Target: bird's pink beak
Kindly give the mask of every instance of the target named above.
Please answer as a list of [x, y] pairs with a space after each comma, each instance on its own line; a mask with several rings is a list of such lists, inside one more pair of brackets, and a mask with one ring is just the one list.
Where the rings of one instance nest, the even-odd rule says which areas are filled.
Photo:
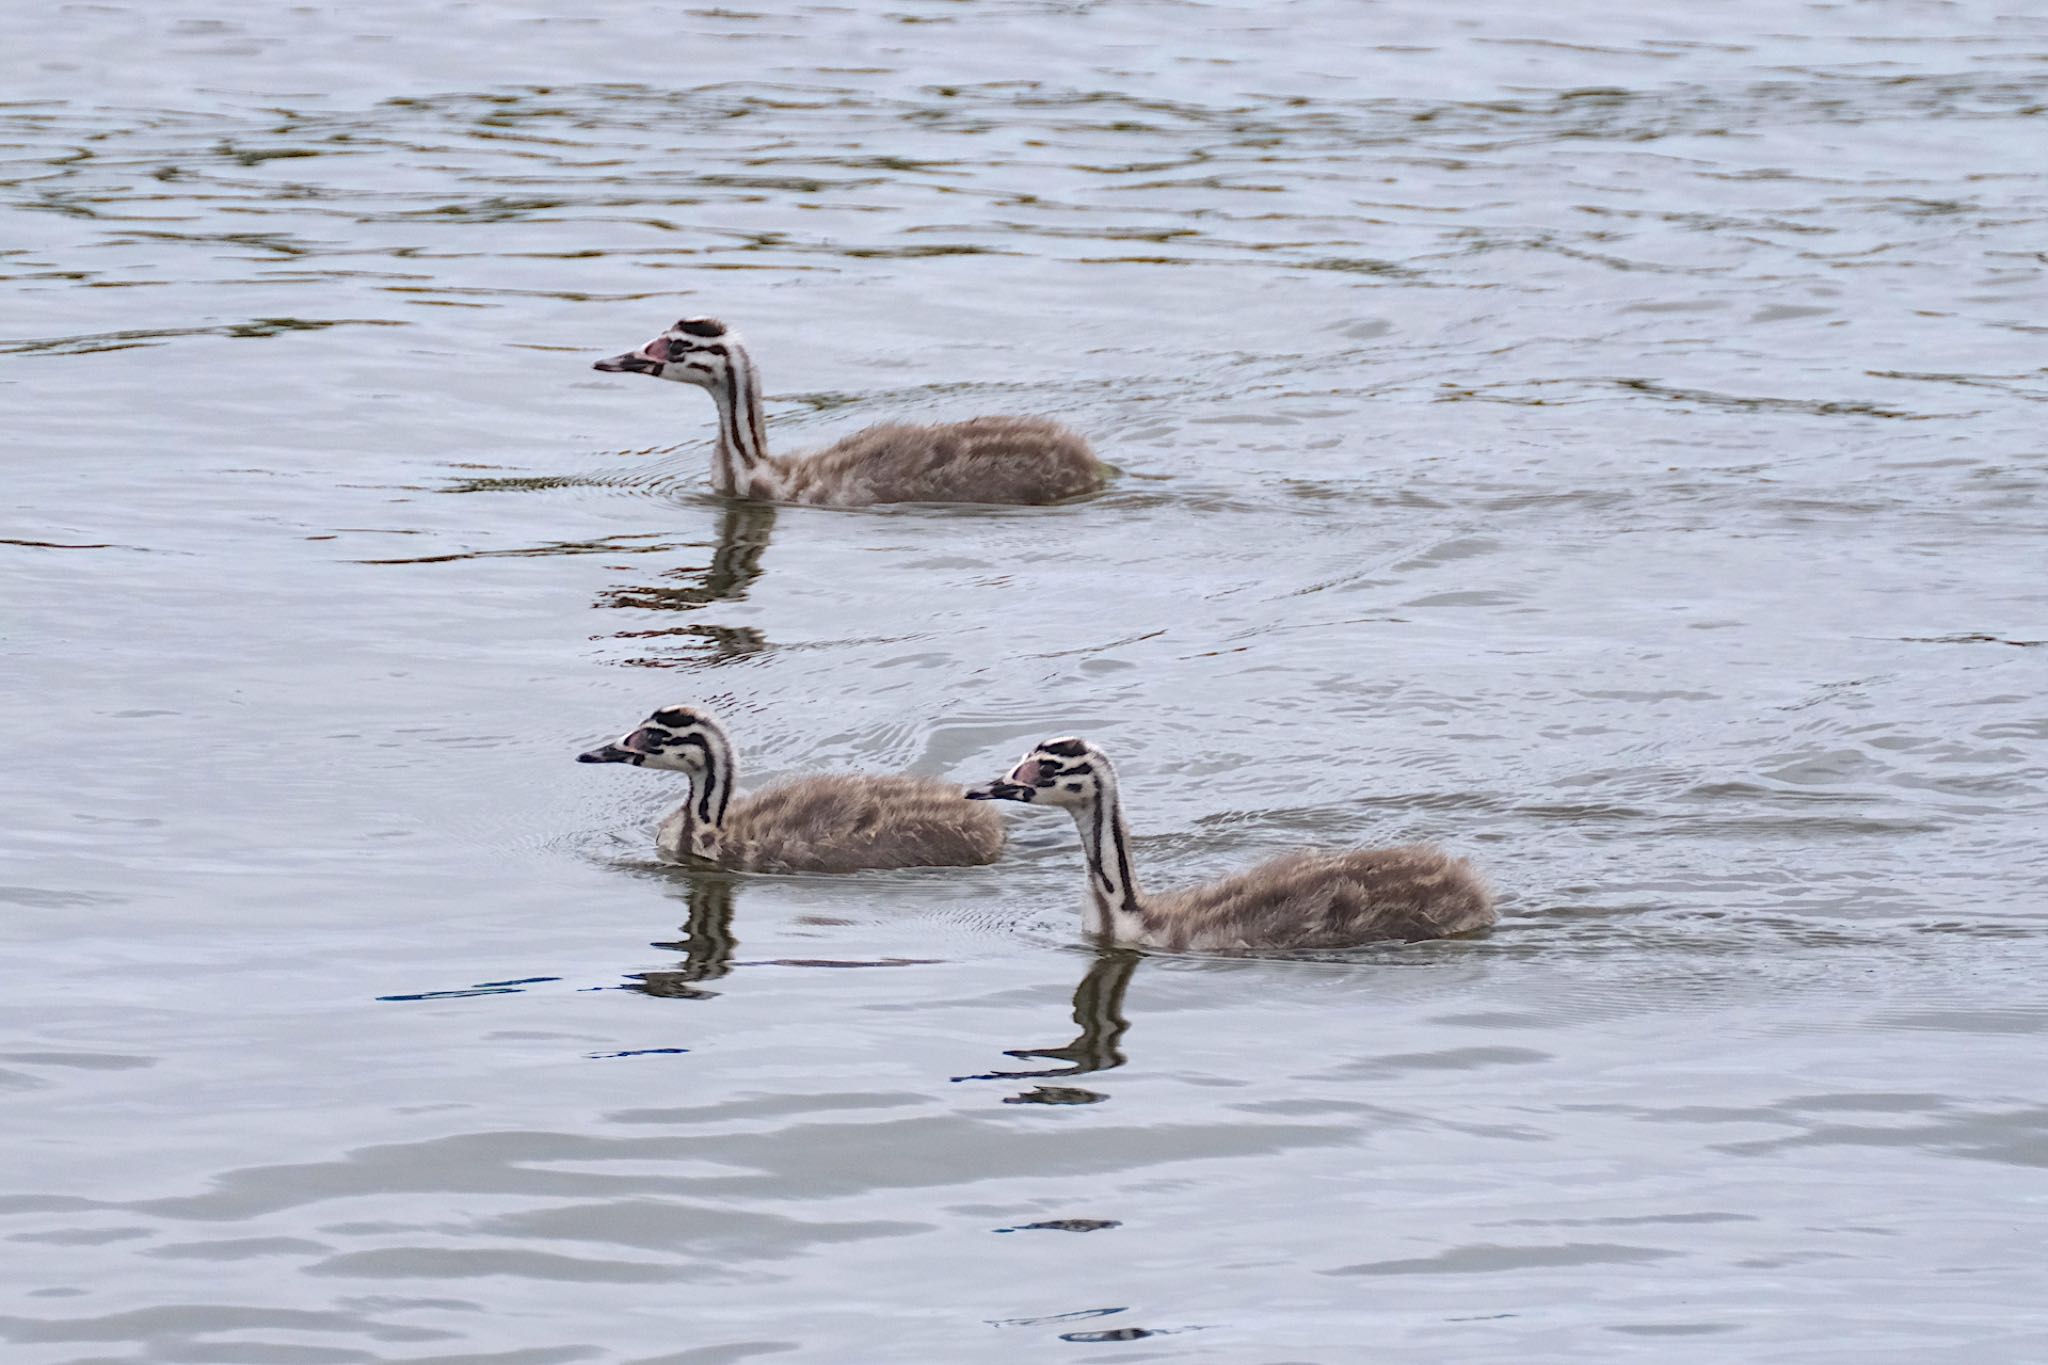
[[1034, 801], [1038, 782], [1042, 774], [1042, 763], [1038, 760], [1030, 760], [1018, 765], [1006, 778], [966, 788], [963, 795], [970, 800], [1008, 800], [1029, 803]]
[[667, 349], [665, 337], [658, 337], [637, 350], [595, 362], [593, 368], [599, 371], [641, 373], [659, 377], [665, 368]]

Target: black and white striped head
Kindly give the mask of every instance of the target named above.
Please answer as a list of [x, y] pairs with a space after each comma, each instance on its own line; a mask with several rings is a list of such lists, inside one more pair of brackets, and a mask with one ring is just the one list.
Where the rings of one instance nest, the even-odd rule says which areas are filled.
[[638, 373], [688, 383], [710, 389], [719, 389], [727, 383], [732, 353], [740, 344], [739, 333], [717, 320], [706, 316], [681, 319], [640, 349], [595, 362], [594, 367], [598, 371]]
[[974, 800], [1006, 800], [1068, 808], [1085, 807], [1099, 800], [1105, 779], [1114, 780], [1107, 757], [1081, 739], [1069, 737], [1047, 741], [1030, 750], [1005, 778], [967, 788], [964, 795]]
[[642, 725], [616, 741], [577, 755], [580, 763], [627, 763], [636, 766], [684, 772], [695, 778], [703, 776], [709, 768], [723, 765], [729, 745], [723, 731], [707, 713], [693, 706], [673, 706], [654, 711]]

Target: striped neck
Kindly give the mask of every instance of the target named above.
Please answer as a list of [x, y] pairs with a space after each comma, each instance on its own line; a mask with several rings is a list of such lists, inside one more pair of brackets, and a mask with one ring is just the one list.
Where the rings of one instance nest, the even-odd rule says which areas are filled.
[[727, 811], [730, 802], [735, 767], [731, 745], [723, 734], [704, 725], [682, 737], [682, 742], [701, 751], [703, 772], [692, 775], [691, 798], [683, 807], [684, 843], [692, 855], [711, 861], [718, 860]]
[[1114, 771], [1100, 754], [1091, 755], [1098, 786], [1097, 800], [1072, 810], [1088, 863], [1090, 901], [1084, 916], [1084, 931], [1125, 942], [1141, 941], [1145, 927], [1145, 914], [1132, 870], [1128, 830], [1121, 807]]
[[717, 491], [728, 496], [771, 496], [773, 491], [764, 487], [765, 477], [773, 473], [768, 466], [758, 378], [750, 357], [735, 337], [724, 342], [725, 363], [716, 380], [709, 387], [718, 409], [719, 433], [712, 478]]

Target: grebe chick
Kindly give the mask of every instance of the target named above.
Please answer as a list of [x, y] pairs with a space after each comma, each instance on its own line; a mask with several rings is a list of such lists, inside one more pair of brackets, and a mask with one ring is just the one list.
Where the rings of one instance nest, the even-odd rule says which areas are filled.
[[1118, 942], [1196, 952], [1329, 949], [1387, 940], [1419, 941], [1464, 933], [1492, 925], [1496, 918], [1489, 889], [1465, 861], [1424, 845], [1337, 852], [1306, 851], [1288, 854], [1229, 878], [1156, 896], [1140, 895], [1133, 876], [1129, 839], [1112, 765], [1101, 751], [1074, 737], [1039, 744], [1003, 779], [965, 789], [971, 800], [1006, 800], [1067, 808], [1075, 820], [1087, 859], [1090, 895], [1083, 928]]
[[733, 748], [722, 727], [702, 708], [676, 705], [654, 711], [642, 725], [618, 740], [578, 755], [578, 762], [627, 764], [683, 772], [691, 781], [691, 798], [662, 821], [657, 833], [657, 849], [673, 858], [693, 858], [738, 871], [843, 873], [866, 869], [982, 865], [996, 860], [1004, 846], [1003, 822], [989, 810], [965, 818], [957, 787], [935, 780], [905, 776], [821, 775], [795, 779], [737, 799]]
[[739, 334], [714, 318], [684, 318], [641, 348], [594, 363], [599, 371], [641, 373], [708, 389], [717, 405], [719, 428], [712, 469], [713, 488], [724, 495], [770, 501], [841, 506], [910, 502], [1005, 504], [1046, 504], [1097, 490], [1105, 473], [1085, 437], [1042, 417], [991, 416], [938, 425], [885, 424], [867, 428], [808, 456], [774, 457], [766, 451], [758, 374]]

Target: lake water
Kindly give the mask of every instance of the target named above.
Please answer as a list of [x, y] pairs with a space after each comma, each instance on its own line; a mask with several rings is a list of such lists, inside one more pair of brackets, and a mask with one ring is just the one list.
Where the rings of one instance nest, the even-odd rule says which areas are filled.
[[[1139, 0], [698, 10], [422, 0], [295, 8], [164, 2], [17, 7], [0, 73], [0, 656], [7, 721], [0, 729], [0, 1339], [8, 1365], [914, 1361], [2021, 1362], [2048, 1357], [2048, 1001], [2048, 13], [2024, 3], [1629, 6]], [[1079, 937], [1080, 860], [1063, 817], [1019, 809], [999, 866], [832, 879], [691, 877], [651, 855], [672, 780], [570, 760], [662, 704], [696, 700], [726, 715], [752, 781], [830, 767], [991, 778], [1033, 741], [1079, 731], [1117, 754], [1149, 884], [1214, 875], [1291, 847], [1433, 839], [1473, 857], [1502, 889], [1504, 921], [1489, 937], [1297, 963], [1098, 954]], [[784, 451], [888, 419], [1045, 412], [1085, 430], [1121, 472], [1100, 498], [1057, 509], [749, 510], [710, 497], [704, 395], [588, 368], [688, 312], [724, 316], [752, 339]]]

